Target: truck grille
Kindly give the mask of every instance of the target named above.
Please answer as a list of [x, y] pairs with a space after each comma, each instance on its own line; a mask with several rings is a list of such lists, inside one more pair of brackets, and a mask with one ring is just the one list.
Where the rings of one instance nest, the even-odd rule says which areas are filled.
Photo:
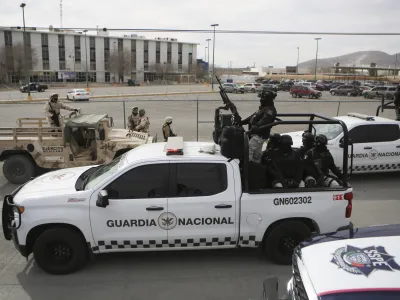
[[303, 284], [302, 281], [299, 271], [297, 261], [297, 257], [299, 257], [299, 254], [300, 250], [298, 247], [294, 252], [292, 261], [293, 273], [293, 294], [295, 297], [295, 299], [304, 300], [308, 300], [308, 297]]

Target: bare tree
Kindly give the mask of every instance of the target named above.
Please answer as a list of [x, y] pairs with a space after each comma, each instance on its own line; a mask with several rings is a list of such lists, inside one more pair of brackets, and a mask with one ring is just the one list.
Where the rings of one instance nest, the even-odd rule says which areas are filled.
[[[22, 78], [24, 74], [25, 70], [25, 55], [24, 50], [23, 43], [18, 43], [13, 46], [13, 53], [14, 67], [13, 71], [15, 76], [18, 80]], [[27, 47], [27, 61], [28, 71], [31, 71], [35, 65], [36, 65], [38, 60], [37, 58], [37, 54], [35, 49], [31, 47], [29, 50]]]
[[156, 75], [159, 79], [164, 81], [168, 79], [168, 75], [172, 74], [174, 69], [173, 64], [164, 62], [165, 63], [157, 63], [152, 66], [155, 71]]
[[122, 79], [124, 75], [130, 75], [131, 73], [131, 53], [132, 52], [127, 49], [123, 49], [122, 51], [118, 51], [117, 53], [113, 52], [110, 53], [110, 59], [109, 57], [110, 67], [110, 71], [115, 74], [115, 78], [118, 82]]

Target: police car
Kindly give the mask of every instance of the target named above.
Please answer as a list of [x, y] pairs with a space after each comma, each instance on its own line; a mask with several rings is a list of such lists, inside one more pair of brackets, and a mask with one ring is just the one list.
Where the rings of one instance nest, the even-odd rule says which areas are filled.
[[[344, 122], [347, 126], [349, 137], [353, 144], [353, 172], [357, 173], [380, 172], [391, 172], [400, 170], [400, 122], [386, 118], [354, 113], [349, 113], [345, 116], [341, 116], [333, 118]], [[336, 124], [319, 124], [314, 126], [315, 130], [314, 133], [327, 135], [328, 141], [328, 147], [338, 167], [342, 169], [343, 153], [343, 147], [342, 142], [344, 133], [342, 127]], [[303, 131], [287, 133], [293, 137], [294, 147], [300, 147], [302, 144], [302, 137]], [[351, 152], [349, 149], [349, 162], [348, 166], [350, 167]]]
[[323, 188], [315, 189], [310, 188], [251, 191], [247, 188], [247, 174], [236, 159], [228, 159], [221, 154], [219, 146], [212, 143], [186, 142], [180, 137], [170, 137], [167, 143], [146, 144], [131, 150], [108, 164], [66, 169], [45, 174], [30, 181], [5, 197], [2, 216], [5, 239], [13, 240], [23, 257], [33, 252], [37, 264], [45, 271], [54, 274], [64, 274], [73, 272], [83, 267], [87, 259], [92, 254], [129, 251], [211, 249], [242, 247], [262, 247], [270, 259], [280, 264], [290, 264], [294, 247], [301, 241], [317, 233], [331, 232], [350, 225], [353, 195], [352, 188], [346, 185], [336, 189]]
[[[367, 227], [340, 231], [330, 234], [321, 235], [300, 244], [293, 255], [293, 265], [292, 277], [287, 285], [287, 296], [281, 298], [286, 299], [307, 300], [305, 299], [335, 300], [389, 300], [400, 299], [400, 224]], [[264, 281], [264, 288], [271, 288], [270, 292], [264, 289], [264, 299], [272, 300], [274, 298], [265, 296], [270, 295], [274, 288], [268, 281], [273, 281], [273, 277]]]

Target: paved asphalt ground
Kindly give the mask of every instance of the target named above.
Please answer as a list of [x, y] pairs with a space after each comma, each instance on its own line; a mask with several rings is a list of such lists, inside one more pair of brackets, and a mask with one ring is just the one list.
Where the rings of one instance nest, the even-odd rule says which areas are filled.
[[[260, 299], [263, 279], [271, 275], [277, 275], [284, 279], [290, 277], [290, 267], [274, 265], [264, 259], [257, 250], [248, 249], [213, 251], [131, 253], [112, 255], [102, 255], [77, 274], [65, 276], [51, 276], [38, 269], [31, 256], [28, 262], [17, 253], [12, 243], [6, 241], [0, 235], [0, 299], [20, 300], [107, 299], [172, 299], [176, 300], [185, 299]], [[393, 223], [400, 223], [400, 202], [397, 185], [400, 178], [400, 173], [362, 175], [354, 176], [351, 182], [355, 190], [355, 197], [352, 220], [357, 226]], [[148, 98], [142, 97], [135, 101], [126, 99], [128, 108], [134, 105], [146, 108], [150, 116], [152, 132], [162, 134], [160, 128], [163, 118], [167, 115], [172, 115], [175, 119], [176, 131], [188, 139], [196, 139], [196, 102], [183, 100], [212, 99], [217, 100], [212, 102], [199, 102], [199, 119], [212, 121], [214, 107], [221, 104], [218, 95], [188, 95], [177, 97], [160, 97], [157, 102], [154, 97]], [[337, 114], [339, 103], [317, 101], [310, 103], [302, 103], [289, 97], [287, 93], [281, 92], [277, 99], [277, 109], [282, 112], [317, 112], [324, 115], [333, 116]], [[42, 114], [43, 104], [8, 105], [1, 104], [0, 108], [1, 126], [14, 126], [16, 117], [34, 117]], [[83, 109], [87, 113], [108, 113], [113, 116], [117, 127], [123, 125], [122, 104], [115, 100], [99, 101], [72, 104]], [[339, 109], [339, 114], [350, 112], [375, 113], [377, 103], [362, 103], [360, 98], [339, 98], [347, 102], [342, 102]], [[257, 106], [257, 99], [254, 94], [231, 95], [242, 115], [250, 114]], [[212, 124], [201, 124], [199, 131], [200, 140], [210, 140]], [[0, 199], [15, 188], [0, 175]], [[169, 91], [206, 89], [198, 86], [168, 86]], [[160, 89], [165, 91], [165, 87], [148, 88], [140, 87], [143, 93]], [[114, 92], [121, 92], [121, 88], [105, 89], [110, 94]], [[325, 94], [323, 99], [330, 100], [340, 99]], [[394, 111], [390, 111], [383, 114], [390, 117]], [[0, 93], [0, 99], [4, 99], [5, 92]], [[288, 131], [284, 128], [276, 131]], [[18, 91], [12, 95], [18, 96]], [[92, 92], [97, 94], [97, 89]]]

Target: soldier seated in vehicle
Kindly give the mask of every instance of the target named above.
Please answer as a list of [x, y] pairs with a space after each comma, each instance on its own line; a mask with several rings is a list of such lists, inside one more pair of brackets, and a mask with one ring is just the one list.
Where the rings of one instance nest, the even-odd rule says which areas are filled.
[[303, 166], [304, 170], [303, 175], [303, 179], [305, 183], [305, 186], [310, 188], [316, 186], [316, 178], [318, 178], [318, 173], [315, 172], [315, 168], [312, 166], [310, 169], [309, 163], [304, 160], [305, 158], [306, 153], [314, 147], [314, 142], [315, 138], [314, 134], [311, 133], [307, 131], [305, 131], [302, 136], [302, 146], [297, 151], [299, 154], [303, 162]]
[[[328, 140], [325, 135], [320, 134], [315, 137], [315, 147], [308, 151], [305, 156], [306, 168], [312, 172], [311, 175], [315, 176], [318, 186], [331, 187], [340, 187], [340, 181], [343, 180], [343, 175], [337, 167], [334, 162], [334, 160], [327, 146]], [[339, 180], [339, 181], [332, 177], [329, 174], [330, 170]]]
[[298, 152], [293, 150], [291, 146], [293, 145], [292, 138], [288, 135], [282, 135], [280, 139], [279, 148], [275, 150], [271, 154], [267, 162], [267, 171], [272, 179], [272, 188], [293, 188], [304, 187], [304, 182], [302, 181], [303, 171], [303, 165], [302, 161]]

